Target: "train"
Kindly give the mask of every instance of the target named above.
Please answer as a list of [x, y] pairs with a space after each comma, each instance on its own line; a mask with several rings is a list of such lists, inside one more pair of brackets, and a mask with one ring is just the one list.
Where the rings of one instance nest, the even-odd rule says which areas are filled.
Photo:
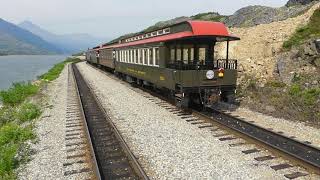
[[[153, 30], [135, 34], [131, 36], [124, 36], [114, 41], [91, 48], [86, 51], [86, 61], [93, 65], [105, 68], [111, 71], [117, 76], [133, 84], [150, 87], [164, 92], [176, 102], [177, 106], [187, 108], [194, 105], [199, 105], [205, 107], [211, 106], [220, 101], [233, 102], [235, 97], [237, 76], [237, 59], [229, 59], [229, 42], [240, 40], [240, 38], [229, 33], [227, 28], [223, 23], [206, 21], [185, 21]], [[217, 50], [223, 49], [225, 57], [218, 59]], [[222, 43], [226, 43], [226, 48], [217, 48], [216, 45]]]

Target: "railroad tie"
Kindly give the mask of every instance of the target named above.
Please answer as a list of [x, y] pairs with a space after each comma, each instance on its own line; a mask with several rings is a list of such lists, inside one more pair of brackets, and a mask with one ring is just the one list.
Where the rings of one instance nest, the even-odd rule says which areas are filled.
[[289, 168], [294, 167], [292, 165], [285, 163], [284, 164], [280, 164], [272, 166], [270, 167], [276, 171]]
[[255, 160], [260, 161], [265, 161], [270, 160], [276, 158], [274, 156], [268, 155], [267, 156], [263, 156], [254, 158]]
[[295, 172], [293, 173], [284, 175], [286, 178], [291, 179], [295, 179], [299, 177], [307, 176], [309, 174], [305, 173], [299, 172]]
[[259, 152], [261, 151], [255, 148], [253, 149], [252, 149], [241, 151], [245, 154], [250, 154], [258, 152]]

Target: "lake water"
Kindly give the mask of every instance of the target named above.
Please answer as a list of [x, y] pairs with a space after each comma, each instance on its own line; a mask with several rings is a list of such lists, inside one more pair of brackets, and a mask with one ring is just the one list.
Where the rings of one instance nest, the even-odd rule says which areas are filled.
[[48, 71], [53, 65], [62, 61], [68, 56], [66, 55], [13, 55], [9, 56], [0, 56], [0, 91], [9, 88], [12, 84], [14, 82], [29, 81], [37, 79], [38, 76]]

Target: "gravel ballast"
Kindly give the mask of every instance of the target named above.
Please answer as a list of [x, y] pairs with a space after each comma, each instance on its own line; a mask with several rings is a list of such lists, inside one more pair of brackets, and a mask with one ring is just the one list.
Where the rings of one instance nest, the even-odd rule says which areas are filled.
[[[211, 132], [210, 128], [200, 129], [196, 126], [186, 122], [176, 115], [146, 98], [143, 94], [129, 88], [129, 85], [113, 78], [109, 77], [105, 74], [84, 63], [79, 63], [78, 66], [81, 73], [97, 95], [106, 110], [112, 118], [114, 122], [129, 146], [144, 168], [151, 179], [284, 179], [286, 178], [282, 175], [299, 170], [303, 172], [300, 168], [295, 167], [281, 171], [274, 171], [269, 166], [285, 162], [281, 158], [260, 162], [254, 160], [254, 157], [269, 155], [267, 151], [245, 155], [240, 151], [251, 149], [256, 146], [252, 144], [234, 147], [229, 146], [230, 143], [242, 142], [241, 138], [226, 142], [220, 141], [218, 137], [213, 136], [219, 132]], [[303, 178], [314, 178], [312, 174]]]
[[66, 155], [64, 150], [65, 146], [65, 121], [66, 111], [65, 113], [67, 97], [68, 69], [64, 68], [59, 78], [54, 81], [48, 85], [44, 91], [44, 93], [48, 96], [46, 105], [43, 110], [43, 113], [39, 120], [35, 124], [35, 132], [38, 138], [37, 143], [31, 144], [31, 148], [34, 153], [31, 156], [31, 161], [26, 164], [24, 168], [23, 166], [18, 174], [18, 179], [64, 179], [64, 173], [63, 164], [65, 160]]

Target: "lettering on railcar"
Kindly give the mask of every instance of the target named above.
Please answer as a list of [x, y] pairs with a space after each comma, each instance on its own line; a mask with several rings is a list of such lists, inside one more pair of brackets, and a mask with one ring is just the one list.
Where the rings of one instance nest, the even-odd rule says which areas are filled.
[[165, 80], [165, 77], [161, 75], [160, 76], [160, 80], [163, 81]]
[[138, 75], [146, 75], [146, 72], [141, 71], [129, 68], [127, 68], [127, 71]]

